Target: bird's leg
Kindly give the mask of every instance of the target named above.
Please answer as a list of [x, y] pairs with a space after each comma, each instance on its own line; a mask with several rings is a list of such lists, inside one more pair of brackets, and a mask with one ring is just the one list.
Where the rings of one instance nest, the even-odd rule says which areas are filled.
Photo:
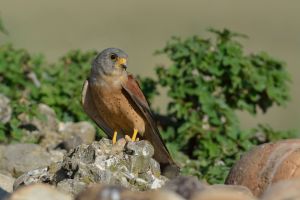
[[126, 135], [125, 138], [127, 141], [133, 141], [131, 142], [139, 141], [139, 138], [137, 138], [138, 130], [136, 129], [134, 129], [134, 132], [131, 138], [129, 137], [131, 136]]
[[134, 129], [134, 131], [133, 135], [131, 139], [133, 142], [136, 140], [136, 137], [138, 133], [138, 130], [136, 129]]
[[115, 144], [117, 140], [117, 131], [114, 131], [113, 138], [112, 139], [112, 143]]

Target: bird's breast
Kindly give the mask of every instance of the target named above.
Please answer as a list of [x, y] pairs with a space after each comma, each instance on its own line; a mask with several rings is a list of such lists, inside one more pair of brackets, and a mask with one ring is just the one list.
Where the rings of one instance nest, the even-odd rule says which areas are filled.
[[92, 86], [92, 95], [98, 112], [106, 123], [109, 126], [113, 129], [126, 134], [131, 134], [134, 128], [138, 129], [140, 134], [144, 133], [145, 129], [145, 122], [142, 116], [135, 107], [130, 100], [124, 94], [121, 88], [107, 87], [103, 87], [99, 86]]

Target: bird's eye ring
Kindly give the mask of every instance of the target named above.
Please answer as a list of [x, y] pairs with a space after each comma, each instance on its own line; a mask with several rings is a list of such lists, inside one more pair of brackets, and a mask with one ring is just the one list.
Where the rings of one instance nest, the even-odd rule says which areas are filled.
[[111, 60], [115, 61], [117, 57], [115, 54], [113, 54], [110, 56]]

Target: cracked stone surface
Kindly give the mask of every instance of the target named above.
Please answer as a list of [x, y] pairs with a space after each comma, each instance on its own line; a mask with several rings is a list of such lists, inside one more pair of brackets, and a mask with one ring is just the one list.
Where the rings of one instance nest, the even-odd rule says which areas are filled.
[[112, 141], [108, 139], [101, 139], [100, 141], [96, 141], [89, 145], [85, 144], [78, 146], [67, 153], [64, 157], [62, 162], [53, 163], [46, 167], [41, 168], [29, 171], [21, 176], [15, 181], [14, 188], [15, 189], [22, 185], [29, 185], [33, 183], [49, 183], [53, 185], [56, 185], [59, 190], [75, 195], [85, 189], [89, 184], [98, 183], [113, 185], [119, 185], [134, 191], [141, 191], [159, 188], [163, 186], [167, 180], [167, 178], [161, 175], [159, 165], [152, 157], [154, 153], [154, 150], [152, 146], [148, 141], [144, 140], [136, 142], [127, 142], [123, 139], [118, 140], [116, 144], [112, 146]]

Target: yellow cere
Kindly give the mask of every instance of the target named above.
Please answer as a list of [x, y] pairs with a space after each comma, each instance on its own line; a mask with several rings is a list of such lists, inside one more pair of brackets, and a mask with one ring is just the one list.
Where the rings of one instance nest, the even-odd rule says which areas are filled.
[[126, 64], [127, 60], [124, 58], [119, 58], [117, 62], [119, 65], [124, 64]]

